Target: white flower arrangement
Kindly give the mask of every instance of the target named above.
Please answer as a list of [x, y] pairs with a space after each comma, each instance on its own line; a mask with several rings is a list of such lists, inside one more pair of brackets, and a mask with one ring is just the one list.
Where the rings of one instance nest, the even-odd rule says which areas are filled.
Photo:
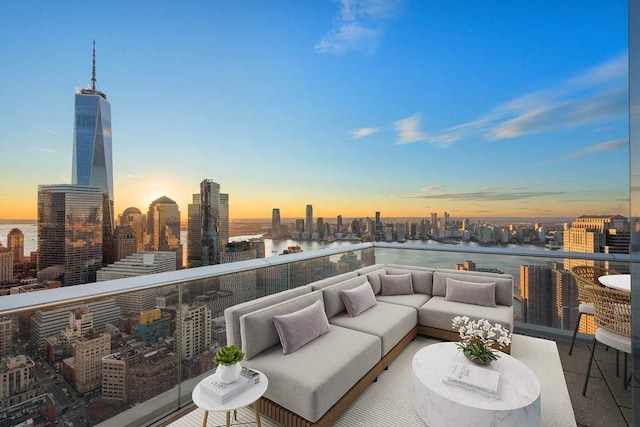
[[468, 359], [475, 363], [486, 364], [497, 359], [501, 356], [493, 350], [493, 346], [497, 344], [501, 348], [508, 346], [511, 342], [509, 331], [496, 322], [493, 326], [489, 321], [482, 319], [472, 321], [466, 316], [456, 316], [452, 322], [452, 326], [458, 330], [461, 341], [457, 345]]

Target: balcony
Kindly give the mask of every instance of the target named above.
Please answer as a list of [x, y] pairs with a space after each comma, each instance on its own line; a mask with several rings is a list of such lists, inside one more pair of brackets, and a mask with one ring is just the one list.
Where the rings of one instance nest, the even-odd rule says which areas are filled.
[[[598, 348], [586, 398], [581, 395], [583, 377], [589, 355], [587, 345], [591, 340], [589, 325], [585, 323], [572, 356], [568, 356], [568, 346], [577, 311], [573, 285], [556, 263], [579, 261], [600, 264], [623, 271], [629, 271], [629, 255], [566, 253], [557, 251], [513, 250], [479, 247], [463, 249], [454, 245], [432, 245], [361, 243], [349, 246], [173, 272], [16, 295], [0, 298], [0, 319], [10, 319], [17, 333], [12, 341], [12, 354], [27, 354], [35, 363], [31, 395], [49, 395], [52, 401], [29, 399], [10, 408], [0, 420], [0, 426], [15, 424], [27, 415], [54, 419], [61, 424], [88, 421], [89, 425], [200, 425], [202, 413], [190, 403], [190, 393], [194, 385], [214, 368], [211, 362], [212, 351], [225, 341], [223, 312], [226, 307], [250, 299], [277, 292], [377, 262], [450, 268], [471, 259], [478, 268], [499, 269], [514, 276], [514, 310], [517, 316], [515, 334], [555, 340], [577, 425], [631, 426], [632, 391], [637, 385], [636, 381], [625, 391], [615, 369], [616, 351]], [[111, 334], [108, 362], [101, 362], [102, 377], [84, 388], [77, 387], [73, 357], [64, 346], [46, 338], [60, 333], [58, 325], [69, 326], [69, 311], [74, 308], [87, 307], [95, 332]], [[536, 266], [536, 280], [529, 279], [527, 291], [519, 290], [521, 266]], [[198, 325], [209, 324], [208, 336], [187, 336], [183, 325]], [[393, 366], [364, 393], [385, 387], [384, 377], [393, 378]], [[149, 304], [163, 309], [141, 315], [139, 308], [147, 309]], [[356, 408], [368, 414], [375, 412], [364, 403]], [[253, 421], [251, 410], [243, 421]], [[74, 330], [65, 332], [73, 340]], [[117, 368], [130, 363], [129, 369]], [[370, 420], [359, 425], [372, 425]]]

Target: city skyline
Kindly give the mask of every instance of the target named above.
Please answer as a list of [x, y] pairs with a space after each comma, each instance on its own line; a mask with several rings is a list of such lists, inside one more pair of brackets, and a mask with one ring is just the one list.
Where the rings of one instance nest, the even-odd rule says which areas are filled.
[[305, 218], [305, 205], [314, 205], [314, 217], [367, 217], [380, 210], [385, 217], [427, 217], [430, 212], [448, 212], [452, 217], [547, 216], [575, 217], [585, 214], [629, 214], [628, 198], [627, 15], [626, 2], [595, 2], [576, 8], [577, 2], [522, 4], [501, 3], [489, 9], [471, 2], [455, 6], [414, 1], [318, 2], [308, 5], [295, 2], [209, 5], [195, 2], [176, 10], [145, 2], [103, 10], [83, 3], [83, 16], [100, 15], [101, 26], [77, 16], [75, 5], [11, 4], [6, 7], [7, 25], [0, 28], [7, 65], [0, 87], [5, 106], [0, 115], [2, 171], [0, 193], [0, 219], [36, 218], [37, 185], [71, 183], [73, 136], [73, 95], [77, 89], [91, 87], [91, 42], [96, 39], [98, 90], [107, 92], [112, 106], [115, 216], [132, 206], [145, 211], [152, 201], [164, 196], [176, 201], [183, 216], [202, 179], [212, 178], [228, 192], [230, 218], [268, 218], [273, 208], [279, 208], [283, 218]]

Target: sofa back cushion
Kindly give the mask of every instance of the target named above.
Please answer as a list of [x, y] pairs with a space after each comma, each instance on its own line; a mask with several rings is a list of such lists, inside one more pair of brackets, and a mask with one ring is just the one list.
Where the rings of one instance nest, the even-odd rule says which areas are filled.
[[235, 345], [242, 348], [242, 344], [240, 328], [240, 317], [245, 314], [294, 298], [301, 295], [307, 294], [311, 292], [311, 288], [305, 286], [301, 286], [296, 288], [269, 295], [229, 307], [225, 309], [224, 314], [226, 325], [227, 345]]
[[358, 277], [321, 289], [325, 306], [325, 311], [329, 319], [345, 311], [346, 309], [342, 296], [341, 290], [352, 289], [367, 282], [367, 276], [358, 276]]
[[292, 353], [316, 338], [329, 332], [330, 326], [324, 310], [322, 300], [317, 300], [309, 306], [289, 314], [277, 315], [273, 315], [273, 321], [277, 331], [284, 354]]
[[323, 301], [322, 294], [319, 290], [310, 293], [245, 314], [240, 317], [240, 326], [242, 345], [242, 349], [247, 360], [252, 358], [263, 351], [275, 345], [280, 345], [280, 339], [273, 321], [273, 316], [278, 315], [289, 314], [309, 306], [317, 301]]
[[483, 283], [496, 283], [495, 298], [496, 305], [512, 306], [513, 294], [513, 276], [506, 274], [500, 274], [476, 272], [471, 272], [452, 270], [442, 270], [438, 269], [433, 275], [433, 296], [437, 296], [446, 297], [446, 278], [449, 277], [461, 281]]
[[359, 268], [360, 269], [353, 270], [359, 275], [365, 275], [372, 271], [383, 269], [384, 269], [386, 265], [379, 263], [368, 266]]
[[380, 275], [386, 274], [386, 270], [383, 268], [370, 271], [365, 274], [366, 279], [370, 284], [373, 290], [375, 295], [380, 294], [381, 290], [381, 284]]
[[406, 273], [404, 274], [392, 275], [382, 274], [380, 275], [381, 287], [380, 295], [384, 296], [399, 295], [409, 295], [414, 293], [411, 273]]
[[330, 277], [313, 282], [307, 285], [313, 290], [318, 290], [328, 286], [330, 286], [358, 276], [358, 275], [354, 270], [353, 272], [349, 272]]
[[415, 293], [430, 295], [432, 295], [433, 281], [433, 273], [435, 270], [422, 267], [413, 268], [409, 266], [400, 266], [392, 265], [386, 267], [385, 270], [388, 275], [395, 275], [411, 273], [412, 279], [413, 289]]

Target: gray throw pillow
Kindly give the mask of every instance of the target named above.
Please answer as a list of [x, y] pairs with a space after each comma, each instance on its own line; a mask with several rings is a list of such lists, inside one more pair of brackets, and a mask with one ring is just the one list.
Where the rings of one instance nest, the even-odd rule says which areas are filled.
[[380, 274], [381, 286], [381, 295], [385, 296], [398, 295], [405, 295], [414, 294], [411, 273], [405, 273], [407, 274], [393, 275]]
[[495, 295], [496, 282], [488, 283], [469, 282], [457, 280], [450, 278], [446, 278], [447, 286], [445, 300], [491, 307], [496, 307]]
[[324, 310], [322, 302], [318, 300], [307, 307], [291, 313], [282, 315], [273, 315], [273, 321], [281, 343], [284, 354], [292, 353], [316, 338], [330, 331], [330, 326]]
[[344, 303], [348, 314], [351, 317], [355, 317], [363, 312], [377, 303], [373, 290], [369, 282], [365, 282], [365, 283], [354, 288], [340, 291]]

